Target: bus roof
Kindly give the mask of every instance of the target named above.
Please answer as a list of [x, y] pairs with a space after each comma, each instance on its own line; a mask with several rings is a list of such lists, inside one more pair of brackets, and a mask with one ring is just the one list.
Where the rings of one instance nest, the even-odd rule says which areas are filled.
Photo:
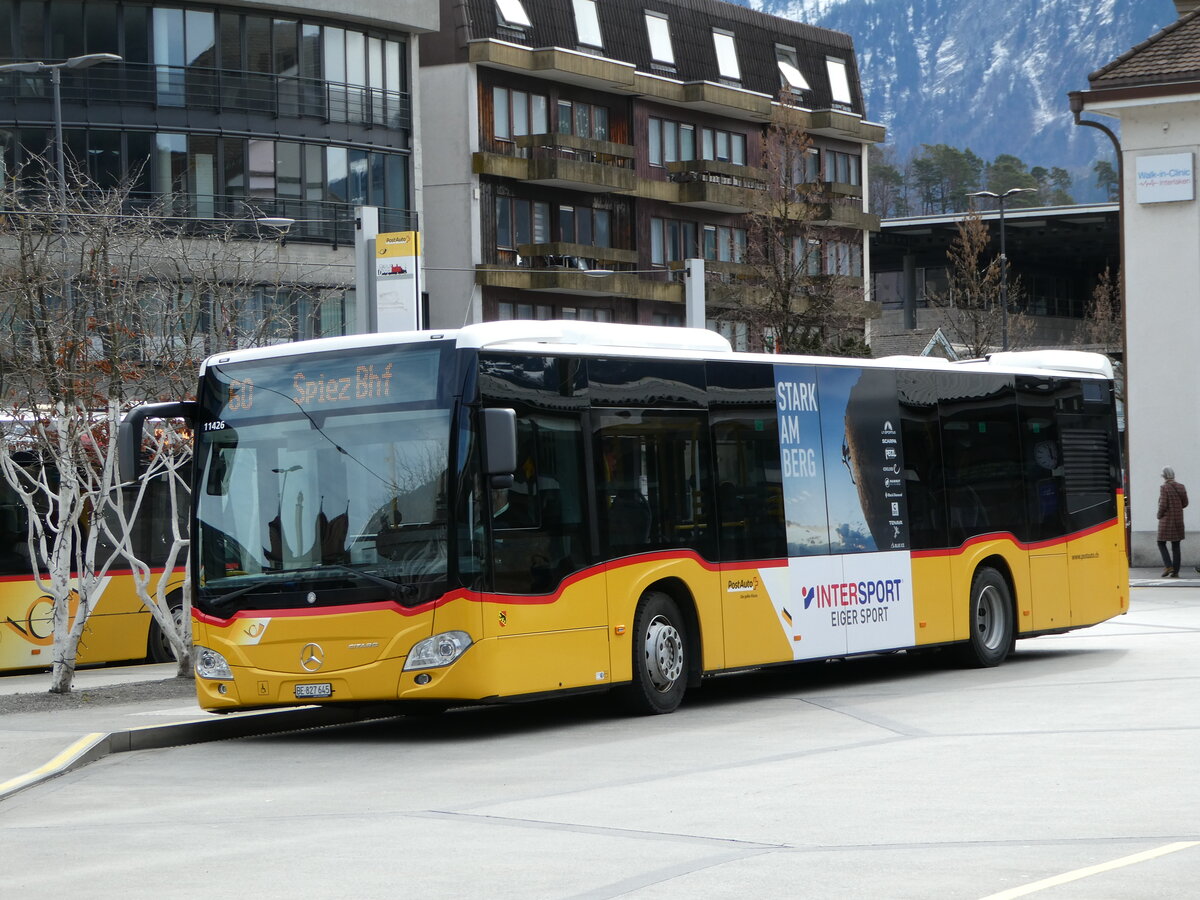
[[206, 360], [201, 371], [213, 364], [259, 360], [325, 352], [441, 340], [453, 341], [462, 349], [498, 349], [529, 352], [545, 352], [548, 344], [558, 350], [586, 354], [597, 350], [617, 355], [646, 355], [648, 350], [659, 356], [679, 358], [729, 358], [763, 362], [838, 365], [953, 371], [990, 371], [1012, 373], [1080, 375], [1113, 379], [1112, 363], [1102, 353], [1062, 350], [1007, 351], [993, 353], [982, 359], [951, 361], [935, 357], [895, 356], [873, 359], [735, 353], [727, 339], [715, 332], [697, 328], [600, 323], [571, 320], [510, 320], [475, 324], [458, 329], [362, 334], [318, 339], [215, 354]]

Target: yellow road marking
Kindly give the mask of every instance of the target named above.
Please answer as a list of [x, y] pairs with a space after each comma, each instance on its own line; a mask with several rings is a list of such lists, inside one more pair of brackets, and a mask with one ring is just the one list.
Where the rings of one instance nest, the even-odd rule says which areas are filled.
[[987, 896], [982, 900], [1009, 900], [1027, 895], [1041, 890], [1146, 861], [1175, 852], [1200, 845], [1200, 840], [1172, 843], [1150, 850], [1116, 859], [1111, 861], [1057, 875], [1022, 886]]
[[0, 783], [0, 796], [51, 774], [65, 767], [100, 741], [108, 737], [108, 733], [100, 732], [90, 734], [80, 738], [43, 765], [25, 774]]

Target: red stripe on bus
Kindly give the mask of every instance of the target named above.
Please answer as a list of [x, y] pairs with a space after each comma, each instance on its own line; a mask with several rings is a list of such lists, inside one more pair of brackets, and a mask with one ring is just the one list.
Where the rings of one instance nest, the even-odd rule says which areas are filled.
[[968, 548], [980, 543], [997, 540], [1006, 541], [1023, 551], [1042, 549], [1065, 544], [1118, 526], [1115, 518], [1098, 525], [1061, 537], [1043, 541], [1026, 543], [1018, 540], [1011, 532], [997, 532], [974, 536], [956, 548], [911, 551], [912, 558], [932, 558], [958, 555]]
[[[228, 618], [222, 618], [194, 609], [193, 614], [198, 621], [208, 624], [220, 625], [243, 618], [280, 618], [353, 612], [390, 611], [408, 617], [424, 613], [460, 599], [472, 602], [530, 605], [548, 605], [558, 601], [565, 590], [578, 583], [599, 576], [610, 570], [657, 561], [692, 560], [713, 573], [719, 572], [719, 565], [705, 560], [693, 551], [676, 551], [669, 550], [640, 554], [594, 565], [567, 576], [552, 593], [537, 595], [523, 595], [492, 592], [470, 591], [461, 588], [438, 598], [413, 607], [404, 607], [392, 601], [380, 601], [331, 607], [239, 610]], [[738, 568], [753, 568], [786, 565], [787, 559], [750, 563], [739, 563]]]

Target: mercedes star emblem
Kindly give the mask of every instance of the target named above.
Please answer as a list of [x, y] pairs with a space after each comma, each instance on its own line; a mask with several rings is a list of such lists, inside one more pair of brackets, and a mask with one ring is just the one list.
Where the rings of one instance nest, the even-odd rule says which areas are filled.
[[309, 672], [316, 672], [322, 667], [324, 660], [324, 652], [320, 645], [315, 643], [309, 643], [302, 648], [300, 655], [300, 663], [303, 669]]

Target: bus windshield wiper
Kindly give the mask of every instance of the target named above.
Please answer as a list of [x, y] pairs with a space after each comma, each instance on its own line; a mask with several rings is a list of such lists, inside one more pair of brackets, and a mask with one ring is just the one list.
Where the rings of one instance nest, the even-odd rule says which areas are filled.
[[400, 600], [415, 596], [418, 588], [413, 584], [403, 584], [373, 573], [358, 569], [342, 564], [331, 563], [308, 568], [293, 570], [280, 574], [295, 575], [299, 574], [308, 575], [316, 575], [335, 572], [352, 576], [385, 588], [388, 592], [389, 599]]
[[280, 585], [286, 585], [289, 580], [303, 581], [303, 576], [326, 575], [348, 575], [386, 589], [386, 598], [393, 601], [403, 602], [419, 595], [418, 587], [414, 584], [402, 584], [372, 573], [339, 564], [327, 564], [319, 566], [285, 571], [262, 572], [260, 578], [252, 583], [234, 589], [202, 604], [214, 613], [219, 614], [229, 611], [233, 600], [263, 588], [276, 593]]
[[203, 605], [207, 606], [215, 612], [219, 612], [231, 601], [239, 597], [258, 589], [263, 586], [264, 582], [260, 581], [254, 582], [240, 587], [229, 592], [225, 593]]

